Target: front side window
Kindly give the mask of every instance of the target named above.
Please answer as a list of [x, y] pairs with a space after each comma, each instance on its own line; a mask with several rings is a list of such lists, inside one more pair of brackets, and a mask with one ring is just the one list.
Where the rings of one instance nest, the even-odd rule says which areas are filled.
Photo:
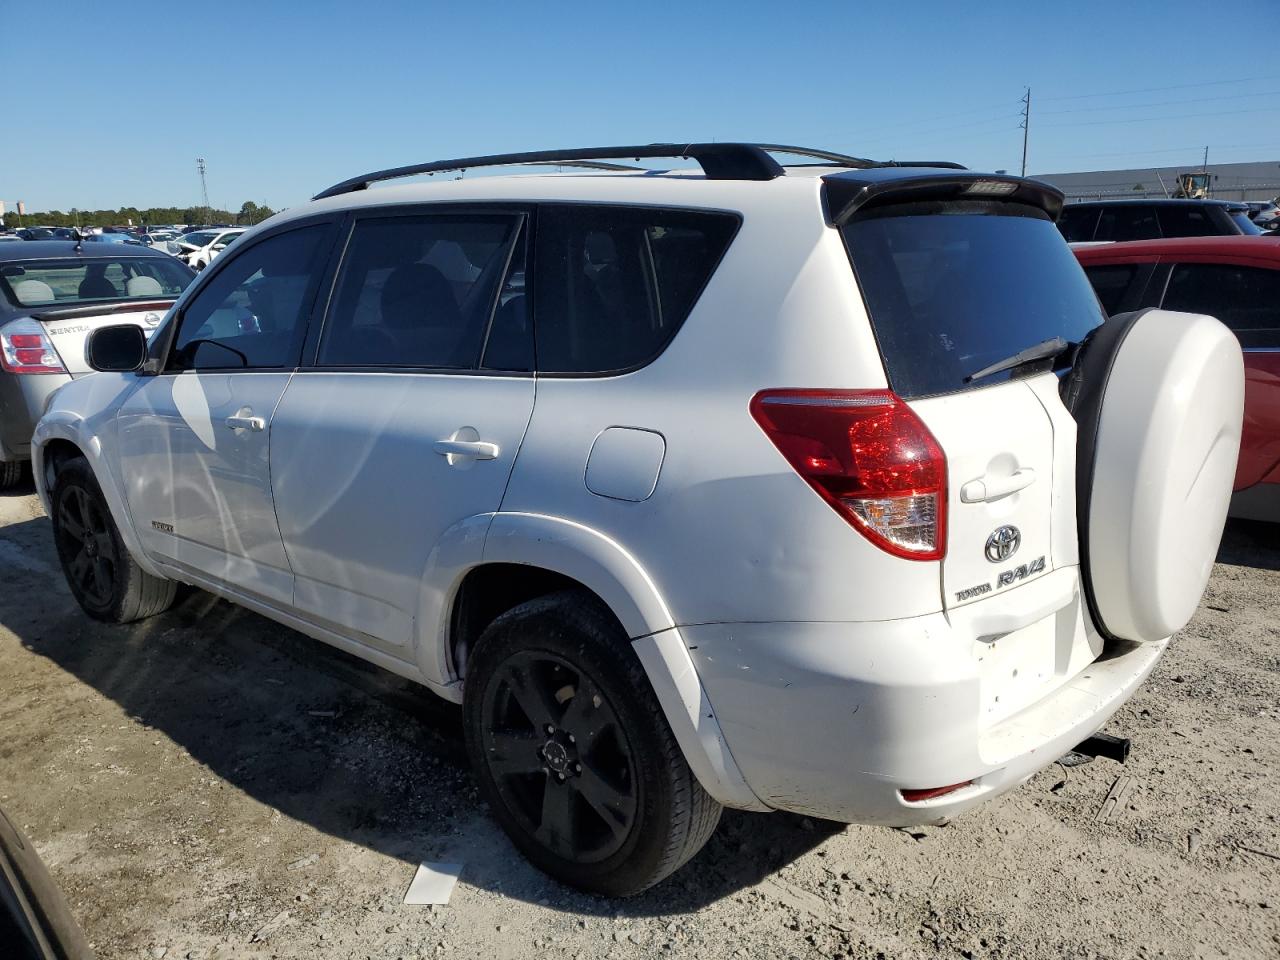
[[171, 370], [204, 369], [281, 368], [295, 364], [305, 330], [309, 294], [320, 265], [320, 252], [328, 225], [313, 225], [267, 238], [248, 247], [227, 262], [184, 308], [168, 365]]
[[546, 373], [607, 373], [636, 368], [655, 358], [683, 324], [737, 231], [738, 217], [727, 213], [586, 205], [551, 205], [540, 208], [535, 260], [536, 340], [538, 371]]
[[476, 367], [495, 308], [495, 297], [507, 271], [510, 249], [519, 225], [517, 216], [449, 214], [361, 219], [356, 223], [349, 242], [318, 353], [318, 366], [368, 366], [467, 369]]
[[1158, 219], [1163, 237], [1187, 237], [1212, 235], [1219, 232], [1204, 209], [1191, 205], [1181, 206], [1167, 205], [1158, 209]]
[[1163, 309], [1204, 314], [1216, 317], [1236, 334], [1244, 348], [1280, 348], [1280, 271], [1225, 264], [1182, 263], [1175, 266], [1171, 274], [1162, 305]]
[[1154, 207], [1143, 205], [1120, 204], [1103, 209], [1094, 240], [1103, 241], [1128, 241], [1160, 238], [1161, 234]]

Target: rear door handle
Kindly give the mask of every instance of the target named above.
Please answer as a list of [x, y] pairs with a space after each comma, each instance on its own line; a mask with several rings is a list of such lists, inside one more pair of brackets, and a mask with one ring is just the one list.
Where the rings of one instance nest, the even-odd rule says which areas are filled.
[[436, 441], [433, 446], [435, 452], [443, 456], [465, 457], [477, 460], [492, 460], [497, 458], [500, 452], [499, 445], [490, 442], [457, 440], [450, 439]]
[[235, 429], [247, 429], [253, 431], [261, 431], [265, 429], [265, 421], [262, 417], [250, 416], [230, 416], [225, 419], [225, 424], [228, 428]]
[[987, 475], [964, 483], [961, 489], [961, 501], [965, 503], [985, 502], [997, 499], [1021, 490], [1035, 481], [1035, 471], [1031, 468], [1023, 468], [1007, 476], [997, 476]]

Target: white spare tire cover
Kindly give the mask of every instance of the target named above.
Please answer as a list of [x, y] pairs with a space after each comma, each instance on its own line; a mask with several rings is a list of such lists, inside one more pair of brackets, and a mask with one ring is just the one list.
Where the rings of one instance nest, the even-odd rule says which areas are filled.
[[1237, 463], [1244, 403], [1243, 359], [1237, 338], [1213, 317], [1152, 309], [1113, 317], [1089, 335], [1063, 388], [1064, 400], [1078, 424], [1077, 501], [1081, 563], [1087, 601], [1097, 627], [1105, 636], [1143, 642], [1161, 641], [1186, 625], [1196, 610], [1208, 580], [1223, 531]]

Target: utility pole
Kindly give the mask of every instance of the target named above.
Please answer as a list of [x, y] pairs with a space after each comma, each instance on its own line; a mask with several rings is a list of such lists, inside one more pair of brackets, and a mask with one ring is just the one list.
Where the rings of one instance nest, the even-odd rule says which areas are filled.
[[204, 158], [197, 158], [197, 167], [201, 182], [202, 194], [202, 201], [203, 217], [205, 221], [210, 219], [209, 203], [206, 180], [206, 167]]
[[1021, 174], [1025, 178], [1027, 170], [1027, 158], [1031, 101], [1031, 89], [1028, 85], [1024, 98], [1021, 99], [1024, 106], [1022, 123], [1020, 125], [1024, 132], [1022, 157]]

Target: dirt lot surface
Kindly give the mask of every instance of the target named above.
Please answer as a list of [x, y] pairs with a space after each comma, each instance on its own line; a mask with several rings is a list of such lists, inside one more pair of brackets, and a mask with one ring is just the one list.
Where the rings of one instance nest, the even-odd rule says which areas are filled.
[[[1134, 752], [1124, 768], [1104, 759], [1070, 769], [1054, 766], [1015, 791], [943, 828], [908, 831], [843, 826], [786, 815], [727, 813], [710, 845], [683, 872], [639, 899], [613, 903], [564, 890], [525, 864], [480, 807], [465, 762], [456, 712], [405, 683], [250, 613], [197, 592], [166, 616], [127, 628], [105, 628], [80, 615], [58, 571], [46, 520], [29, 489], [0, 500], [0, 803], [35, 842], [101, 958], [697, 957], [1280, 958], [1280, 529], [1231, 523], [1203, 606], [1142, 691], [1107, 729], [1133, 738]], [[403, 895], [419, 860], [459, 860], [465, 869], [448, 907], [404, 906]], [[1109, 790], [1128, 787], [1109, 819], [1098, 817]]]

